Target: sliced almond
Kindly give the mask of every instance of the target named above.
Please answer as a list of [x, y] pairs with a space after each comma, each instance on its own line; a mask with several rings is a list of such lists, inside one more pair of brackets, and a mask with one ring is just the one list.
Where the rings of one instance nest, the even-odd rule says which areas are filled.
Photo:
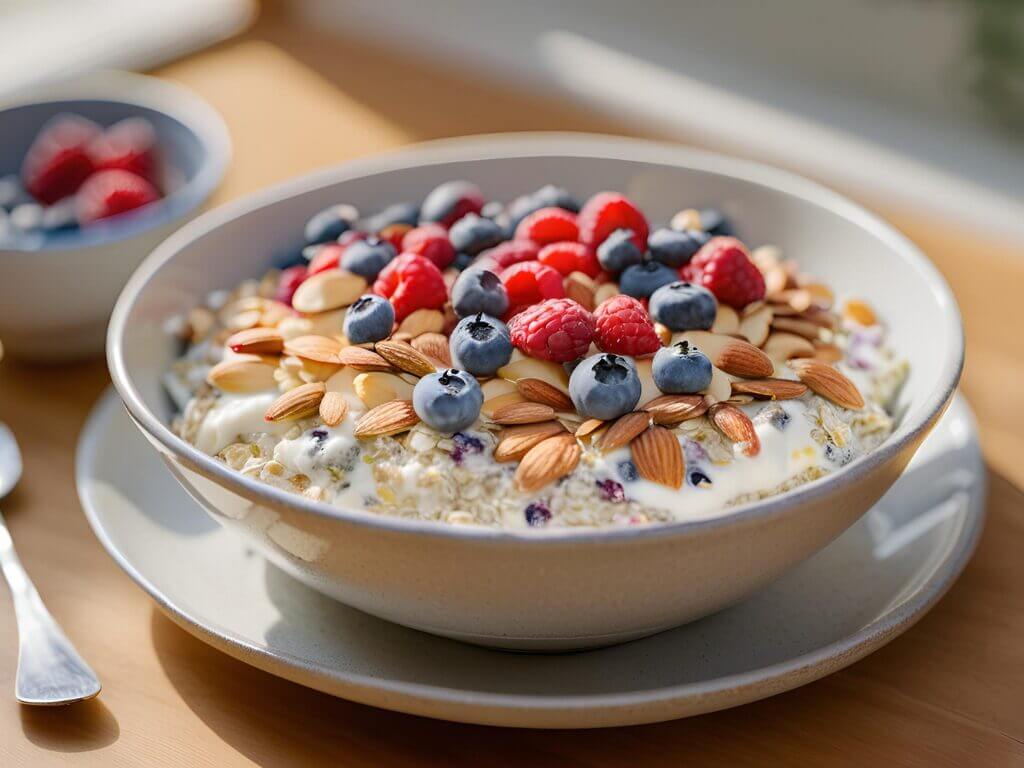
[[284, 340], [281, 334], [276, 329], [259, 327], [237, 332], [227, 339], [226, 345], [235, 352], [245, 354], [270, 355], [278, 354], [283, 350]]
[[533, 447], [525, 454], [516, 470], [514, 480], [517, 487], [520, 491], [527, 493], [535, 492], [573, 471], [579, 462], [581, 449], [575, 438], [571, 434], [566, 433], [547, 438]]
[[722, 349], [713, 359], [714, 365], [725, 372], [737, 376], [759, 378], [771, 376], [774, 372], [774, 365], [769, 357], [759, 348], [748, 342], [736, 339], [725, 345]]
[[734, 377], [718, 368], [713, 366], [711, 382], [703, 394], [709, 405], [728, 400], [732, 393], [731, 386]]
[[439, 332], [426, 332], [415, 337], [411, 342], [413, 348], [445, 367], [452, 367], [448, 338]]
[[862, 326], [871, 326], [877, 324], [877, 318], [875, 313], [869, 305], [861, 300], [852, 299], [845, 302], [842, 309], [843, 317], [856, 323]]
[[775, 264], [766, 268], [763, 273], [767, 295], [772, 296], [777, 295], [785, 290], [789, 282], [789, 276], [785, 268], [779, 264]]
[[599, 419], [589, 419], [580, 424], [574, 435], [578, 438], [585, 438], [591, 435], [604, 426], [605, 422]]
[[184, 333], [193, 344], [201, 343], [212, 330], [216, 322], [216, 315], [209, 309], [205, 307], [195, 307], [186, 315]]
[[821, 309], [830, 309], [834, 303], [835, 297], [833, 291], [826, 285], [819, 283], [809, 283], [802, 286], [803, 290], [809, 293], [811, 297], [812, 304]]
[[833, 363], [837, 362], [843, 358], [843, 353], [841, 349], [834, 344], [821, 342], [814, 342], [812, 346], [813, 354], [814, 359], [827, 363]]
[[760, 452], [760, 442], [755, 428], [749, 417], [741, 409], [726, 403], [718, 403], [709, 409], [709, 414], [712, 421], [725, 436], [735, 443], [740, 444], [742, 452], [751, 458]]
[[787, 305], [797, 313], [801, 313], [807, 311], [813, 304], [813, 297], [810, 291], [802, 288], [796, 288], [794, 289], [786, 289], [773, 294], [771, 296], [772, 301]]
[[318, 335], [308, 335], [291, 339], [284, 343], [284, 353], [315, 362], [331, 364], [341, 364], [339, 354], [342, 348], [339, 341], [330, 337]]
[[794, 369], [799, 379], [817, 394], [845, 408], [856, 410], [863, 408], [865, 403], [859, 391], [852, 381], [842, 373], [831, 365], [812, 359], [800, 359], [791, 361], [789, 365]]
[[781, 332], [772, 332], [764, 344], [762, 349], [772, 359], [778, 361], [785, 361], [795, 357], [808, 357], [813, 356], [815, 348], [811, 342], [804, 337], [789, 333]]
[[595, 309], [595, 292], [597, 287], [593, 279], [584, 273], [576, 271], [569, 274], [563, 281], [564, 290], [567, 297], [575, 301], [589, 311]]
[[768, 337], [772, 320], [774, 316], [772, 308], [768, 305], [762, 304], [757, 308], [745, 313], [739, 322], [738, 333], [745, 338], [752, 344], [756, 346], [762, 345]]
[[264, 415], [265, 421], [274, 422], [303, 418], [317, 413], [325, 392], [325, 385], [321, 382], [302, 384], [282, 394], [270, 405]]
[[682, 210], [676, 213], [672, 218], [669, 225], [671, 229], [678, 231], [699, 231], [702, 229], [699, 211], [691, 208]]
[[714, 322], [710, 331], [715, 334], [728, 335], [733, 334], [738, 332], [740, 327], [740, 318], [736, 310], [729, 306], [724, 304], [718, 304], [716, 315]]
[[353, 388], [358, 398], [369, 408], [374, 408], [384, 403], [394, 400], [412, 399], [413, 385], [396, 375], [388, 372], [367, 372], [358, 374], [353, 380]]
[[714, 333], [708, 331], [690, 330], [673, 335], [671, 342], [675, 344], [685, 341], [703, 352], [713, 361], [728, 344], [737, 341], [733, 336]]
[[520, 402], [503, 406], [497, 409], [492, 413], [491, 418], [496, 424], [511, 425], [535, 423], [551, 420], [555, 418], [555, 410], [550, 406], [534, 402]]
[[639, 475], [646, 480], [679, 490], [683, 481], [685, 465], [681, 445], [676, 436], [670, 430], [653, 424], [631, 442], [631, 449], [634, 463]]
[[708, 403], [702, 395], [670, 394], [656, 398], [643, 406], [643, 410], [649, 413], [654, 423], [665, 426], [674, 426], [688, 420], [702, 415], [708, 410]]
[[412, 312], [402, 320], [397, 329], [397, 333], [408, 333], [412, 339], [427, 333], [440, 333], [444, 325], [444, 316], [439, 310], [422, 308]]
[[821, 333], [821, 326], [807, 320], [795, 317], [775, 317], [772, 322], [772, 330], [792, 333], [803, 337], [810, 340], [814, 340], [819, 338]]
[[521, 460], [529, 450], [547, 438], [557, 435], [565, 431], [562, 425], [557, 421], [549, 421], [540, 423], [512, 426], [502, 430], [493, 453], [495, 461], [500, 462], [516, 461]]
[[653, 358], [650, 357], [634, 359], [637, 375], [641, 384], [641, 394], [637, 404], [642, 406], [654, 399], [658, 397], [662, 394], [653, 379]]
[[732, 394], [748, 394], [763, 399], [780, 400], [797, 398], [806, 393], [808, 387], [802, 382], [776, 378], [766, 378], [762, 379], [743, 379], [732, 382]]
[[338, 355], [338, 362], [361, 371], [388, 371], [393, 370], [389, 362], [372, 350], [357, 346], [349, 346], [341, 349]]
[[628, 445], [635, 438], [647, 429], [651, 421], [651, 414], [645, 411], [639, 411], [626, 414], [615, 420], [611, 425], [601, 436], [596, 445], [601, 452], [607, 453]]
[[663, 346], [667, 346], [671, 343], [672, 335], [672, 331], [664, 325], [660, 323], [655, 323], [654, 325], [656, 334]]
[[523, 355], [519, 350], [515, 350], [508, 364], [498, 370], [498, 376], [509, 381], [516, 382], [524, 378], [533, 378], [540, 379], [563, 392], [568, 394], [568, 375], [561, 364]]
[[351, 305], [367, 289], [367, 281], [361, 276], [339, 269], [331, 269], [313, 275], [300, 284], [293, 295], [292, 306], [301, 313], [317, 313], [337, 309]]
[[375, 346], [375, 351], [396, 368], [419, 377], [425, 376], [436, 372], [437, 368], [426, 356], [407, 343], [392, 341], [380, 341]]
[[244, 354], [225, 359], [211, 368], [207, 375], [207, 382], [212, 386], [222, 391], [232, 393], [243, 393], [256, 392], [276, 388], [274, 373], [277, 367], [275, 359], [261, 357], [256, 355]]
[[570, 398], [563, 391], [540, 379], [530, 378], [523, 378], [516, 382], [517, 391], [528, 401], [544, 404], [558, 411], [574, 411], [574, 406]]
[[407, 431], [420, 422], [410, 400], [394, 400], [373, 407], [362, 416], [355, 425], [354, 432], [355, 437], [361, 439], [373, 437], [388, 436]]
[[595, 290], [594, 299], [595, 306], [598, 306], [609, 298], [618, 295], [620, 291], [618, 284], [613, 282], [599, 284]]

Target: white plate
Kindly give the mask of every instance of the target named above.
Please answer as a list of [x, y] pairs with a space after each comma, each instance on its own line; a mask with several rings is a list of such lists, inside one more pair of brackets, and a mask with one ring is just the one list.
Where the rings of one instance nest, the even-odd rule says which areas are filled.
[[802, 685], [853, 663], [910, 627], [942, 596], [964, 567], [978, 540], [984, 516], [985, 475], [972, 416], [961, 398], [956, 399], [898, 482], [876, 507], [832, 544], [747, 601], [698, 622], [639, 641], [600, 650], [560, 655], [511, 654], [463, 644], [394, 625], [341, 605], [284, 575], [210, 520], [160, 464], [111, 392], [98, 403], [80, 439], [76, 463], [79, 495], [94, 532], [118, 564], [184, 629], [224, 652], [271, 673], [347, 699], [399, 711], [464, 722], [525, 727], [600, 727], [661, 721], [739, 705]]

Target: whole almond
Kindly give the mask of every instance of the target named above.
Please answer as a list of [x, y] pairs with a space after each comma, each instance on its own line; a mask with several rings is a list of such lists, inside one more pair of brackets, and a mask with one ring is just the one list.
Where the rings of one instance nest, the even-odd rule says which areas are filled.
[[237, 332], [227, 339], [226, 345], [235, 352], [262, 355], [272, 355], [281, 353], [284, 345], [284, 340], [280, 332], [272, 328], [257, 327]]
[[651, 413], [640, 411], [626, 414], [618, 418], [601, 436], [595, 445], [602, 453], [607, 453], [627, 445], [635, 438], [647, 429], [651, 421]]
[[842, 373], [832, 366], [814, 359], [798, 359], [790, 362], [790, 366], [794, 369], [799, 379], [817, 394], [845, 408], [856, 410], [863, 408], [865, 404], [862, 396], [854, 383]]
[[303, 418], [317, 413], [326, 389], [323, 382], [314, 382], [298, 386], [282, 394], [268, 408], [264, 416], [266, 421], [273, 422]]
[[388, 436], [407, 431], [421, 421], [415, 412], [411, 401], [405, 400], [394, 400], [377, 406], [366, 412], [355, 425], [354, 436], [361, 439], [371, 437]]
[[496, 462], [518, 461], [533, 447], [548, 438], [566, 431], [558, 421], [548, 421], [539, 423], [506, 427], [501, 431], [493, 455]]
[[274, 372], [277, 368], [276, 359], [249, 354], [237, 355], [222, 361], [211, 368], [207, 375], [207, 382], [212, 386], [222, 391], [233, 393], [245, 393], [261, 391], [277, 387]]
[[518, 391], [526, 400], [547, 405], [556, 410], [563, 411], [574, 411], [574, 406], [570, 398], [562, 391], [545, 381], [534, 378], [522, 378], [515, 383]]
[[652, 425], [632, 441], [631, 448], [634, 463], [639, 475], [646, 480], [679, 490], [683, 481], [685, 465], [681, 446], [676, 436], [669, 430], [660, 426]]
[[645, 404], [642, 409], [649, 413], [654, 423], [666, 426], [674, 426], [684, 421], [701, 416], [707, 411], [708, 403], [702, 395], [663, 395]]
[[716, 367], [727, 373], [738, 376], [754, 377], [759, 378], [771, 376], [774, 372], [774, 365], [769, 357], [757, 347], [746, 341], [735, 339], [724, 346], [713, 361]]
[[527, 451], [516, 470], [514, 478], [515, 484], [520, 491], [527, 493], [533, 493], [573, 471], [579, 462], [581, 451], [580, 446], [572, 435], [565, 433], [546, 438]]
[[331, 364], [340, 364], [339, 355], [341, 348], [341, 343], [336, 339], [320, 335], [308, 335], [290, 339], [284, 343], [284, 352], [299, 358], [316, 362]]
[[391, 341], [380, 341], [375, 346], [375, 351], [396, 368], [419, 377], [425, 376], [436, 372], [437, 368], [424, 354], [418, 351], [408, 343]]
[[744, 454], [750, 457], [756, 456], [760, 450], [760, 443], [757, 433], [751, 420], [743, 411], [732, 405], [725, 403], [719, 403], [712, 406], [709, 410], [710, 419], [722, 433], [733, 442], [741, 445], [741, 449]]
[[412, 347], [429, 358], [440, 363], [446, 367], [451, 367], [452, 364], [448, 339], [441, 332], [427, 332], [418, 336], [411, 341]]
[[389, 362], [372, 350], [357, 346], [349, 346], [341, 349], [338, 355], [338, 361], [345, 365], [361, 371], [386, 371], [393, 370]]
[[342, 372], [332, 377], [325, 382], [325, 392], [319, 406], [319, 415], [326, 425], [330, 427], [336, 426], [343, 421], [349, 410], [349, 404], [344, 391], [348, 376]]
[[762, 379], [743, 379], [732, 382], [732, 393], [749, 394], [762, 399], [780, 400], [797, 398], [806, 393], [808, 387], [802, 382], [776, 378], [766, 378]]
[[554, 409], [550, 406], [539, 403], [529, 402], [513, 403], [499, 408], [494, 411], [490, 419], [496, 423], [506, 425], [537, 423], [554, 419], [555, 415]]
[[367, 289], [367, 281], [361, 276], [339, 269], [330, 269], [314, 275], [300, 284], [293, 295], [292, 304], [297, 311], [305, 313], [319, 313], [351, 305]]
[[397, 333], [407, 333], [414, 338], [426, 333], [440, 333], [444, 324], [444, 316], [439, 310], [422, 308], [412, 312], [402, 320], [397, 329]]

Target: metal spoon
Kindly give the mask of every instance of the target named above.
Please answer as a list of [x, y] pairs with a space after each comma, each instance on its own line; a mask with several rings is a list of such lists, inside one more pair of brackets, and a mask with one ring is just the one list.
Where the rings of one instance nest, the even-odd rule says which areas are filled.
[[[51, 706], [68, 704], [94, 697], [101, 691], [101, 685], [93, 671], [79, 655], [46, 608], [18, 558], [10, 534], [0, 514], [0, 566], [12, 593], [19, 635], [19, 651], [15, 690], [16, 697], [22, 704]], [[4, 424], [0, 423], [0, 500], [11, 491], [21, 476], [22, 468], [21, 456], [14, 435]]]

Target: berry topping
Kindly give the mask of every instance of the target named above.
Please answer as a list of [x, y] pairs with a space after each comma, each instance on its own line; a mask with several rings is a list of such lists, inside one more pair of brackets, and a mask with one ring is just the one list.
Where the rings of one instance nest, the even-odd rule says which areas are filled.
[[640, 264], [643, 260], [643, 254], [636, 244], [633, 231], [628, 229], [617, 229], [610, 234], [600, 245], [597, 250], [597, 259], [603, 269], [614, 274], [618, 274], [628, 267], [633, 265]]
[[717, 312], [717, 302], [713, 294], [705, 288], [686, 282], [677, 281], [661, 287], [651, 295], [649, 303], [650, 316], [673, 331], [700, 330], [708, 330], [713, 326]]
[[456, 251], [475, 255], [486, 249], [496, 245], [504, 239], [504, 232], [500, 226], [491, 220], [472, 213], [463, 217], [453, 224], [449, 231], [449, 240]]
[[525, 217], [517, 226], [515, 232], [515, 238], [529, 240], [542, 244], [552, 243], [562, 241], [577, 241], [579, 233], [575, 214], [557, 207], [549, 207], [537, 210]]
[[647, 245], [651, 258], [670, 267], [677, 268], [687, 264], [707, 240], [703, 233], [691, 231], [678, 231], [667, 228], [661, 228], [656, 230], [649, 236]]
[[474, 267], [463, 272], [454, 283], [451, 294], [452, 305], [457, 315], [463, 317], [479, 313], [500, 317], [508, 310], [509, 298], [505, 287], [494, 272]]
[[569, 382], [569, 394], [579, 414], [586, 418], [610, 420], [630, 412], [634, 409], [641, 395], [641, 384], [633, 359], [613, 354], [598, 354], [585, 359], [574, 369]]
[[679, 279], [676, 271], [658, 262], [649, 261], [641, 264], [636, 264], [625, 269], [620, 276], [619, 282], [620, 292], [638, 298], [647, 299], [659, 288]]
[[625, 482], [634, 482], [639, 478], [639, 474], [635, 465], [632, 461], [627, 461], [618, 462], [617, 469], [620, 476]]
[[387, 226], [378, 231], [377, 236], [379, 239], [389, 243], [395, 249], [396, 253], [401, 251], [405, 235], [413, 229], [411, 225], [400, 223], [395, 223]]
[[476, 185], [466, 181], [450, 181], [440, 185], [430, 192], [423, 202], [420, 211], [420, 222], [436, 222], [449, 227], [468, 213], [479, 214], [485, 202], [482, 193]]
[[553, 185], [547, 185], [533, 193], [516, 198], [508, 207], [507, 212], [511, 228], [514, 230], [525, 217], [534, 212], [543, 208], [553, 207], [560, 208], [573, 213], [578, 212], [580, 207], [578, 201], [564, 189]]
[[32, 202], [32, 198], [24, 187], [20, 178], [14, 174], [10, 174], [0, 178], [0, 208], [10, 211], [17, 206], [24, 203]]
[[541, 502], [534, 502], [527, 506], [524, 513], [527, 525], [531, 527], [541, 527], [546, 525], [552, 519], [552, 514], [549, 508]]
[[652, 375], [657, 388], [667, 394], [693, 394], [703, 391], [710, 385], [712, 376], [712, 363], [706, 355], [685, 340], [671, 346], [663, 348], [655, 355], [652, 367]]
[[699, 211], [699, 217], [701, 228], [704, 232], [711, 236], [735, 236], [735, 231], [730, 221], [721, 210], [712, 208], [707, 208]]
[[308, 275], [307, 267], [302, 265], [296, 265], [283, 270], [280, 274], [274, 296], [275, 300], [287, 305], [291, 306], [293, 295], [300, 284], [305, 280]]
[[459, 432], [452, 435], [452, 440], [454, 447], [451, 456], [453, 460], [457, 465], [461, 465], [466, 455], [474, 455], [483, 453], [484, 449], [484, 445], [483, 441], [474, 436]]
[[109, 127], [89, 145], [89, 153], [97, 170], [119, 169], [129, 171], [138, 175], [155, 185], [159, 184], [160, 178], [157, 156], [157, 142], [156, 133], [151, 123], [147, 119], [135, 117], [122, 120]]
[[24, 158], [21, 171], [22, 178], [29, 193], [43, 204], [51, 204], [69, 195], [74, 194], [95, 169], [89, 147], [100, 133], [100, 128], [96, 123], [81, 117], [69, 115], [59, 115], [45, 125], [31, 145]]
[[526, 240], [509, 240], [479, 254], [481, 259], [491, 259], [501, 270], [518, 263], [537, 260], [539, 254], [540, 246], [532, 241]]
[[481, 313], [474, 316], [463, 318], [454, 329], [450, 338], [450, 351], [453, 365], [463, 369], [477, 376], [490, 376], [509, 362], [513, 349], [508, 328], [499, 320]]
[[375, 238], [355, 241], [346, 247], [340, 257], [340, 265], [342, 269], [359, 275], [369, 280], [374, 280], [389, 263], [395, 258], [396, 252], [391, 243]]
[[683, 268], [683, 277], [711, 291], [719, 301], [739, 309], [752, 302], [761, 300], [765, 297], [766, 289], [763, 276], [751, 259], [744, 245], [734, 237], [714, 237], [698, 251], [689, 265]]
[[547, 299], [527, 308], [513, 317], [509, 325], [512, 343], [526, 355], [556, 362], [567, 362], [585, 355], [595, 334], [595, 321], [593, 315], [577, 303], [569, 299]]
[[556, 270], [563, 275], [568, 275], [575, 271], [582, 272], [593, 278], [601, 269], [591, 248], [578, 242], [564, 241], [549, 244], [543, 247], [538, 256], [539, 262]]
[[420, 205], [405, 202], [393, 204], [374, 215], [360, 222], [360, 228], [369, 233], [377, 233], [394, 224], [405, 224], [415, 228], [419, 220], [420, 214]]
[[648, 234], [648, 224], [643, 215], [634, 204], [623, 195], [613, 192], [602, 192], [593, 196], [585, 203], [578, 216], [579, 232], [580, 241], [596, 248], [613, 232], [618, 229], [629, 229], [633, 231], [635, 244], [641, 252], [645, 248]]
[[83, 225], [123, 213], [149, 204], [158, 200], [160, 196], [158, 192], [148, 181], [128, 171], [115, 170], [99, 171], [90, 176], [80, 188], [76, 197], [76, 210], [79, 222]]
[[626, 500], [624, 488], [621, 483], [609, 478], [604, 480], [596, 482], [600, 496], [603, 500], [615, 503], [620, 503]]
[[390, 301], [378, 295], [368, 294], [357, 299], [347, 310], [343, 324], [343, 332], [351, 344], [362, 344], [380, 341], [390, 336], [395, 322], [395, 313]]
[[358, 217], [358, 212], [351, 205], [339, 204], [328, 207], [310, 218], [305, 225], [304, 233], [306, 244], [319, 244], [337, 240], [340, 236], [351, 228]]
[[404, 236], [401, 245], [401, 252], [414, 253], [424, 256], [432, 262], [440, 269], [444, 269], [452, 263], [456, 256], [456, 251], [449, 240], [448, 233], [444, 227], [438, 224], [425, 224], [409, 230]]
[[538, 262], [522, 262], [511, 266], [503, 271], [500, 276], [508, 294], [510, 309], [512, 314], [546, 299], [559, 298], [564, 297], [563, 276], [555, 270]]
[[341, 256], [345, 253], [346, 247], [336, 243], [331, 244], [312, 246], [307, 247], [312, 254], [308, 266], [308, 275], [310, 276], [330, 269], [334, 269], [339, 267]]
[[467, 429], [477, 420], [483, 404], [483, 393], [476, 379], [468, 373], [453, 368], [440, 372], [429, 374], [418, 381], [413, 390], [413, 408], [420, 419], [432, 428], [440, 432], [452, 433]]
[[381, 272], [373, 285], [373, 292], [389, 298], [395, 310], [396, 321], [400, 322], [410, 313], [420, 308], [433, 309], [441, 309], [447, 298], [447, 289], [441, 272], [433, 263], [424, 257], [416, 254], [403, 254], [392, 260]]
[[620, 294], [604, 301], [595, 309], [596, 329], [595, 343], [603, 351], [622, 355], [641, 356], [653, 354], [662, 346], [651, 320], [640, 301], [632, 297]]

